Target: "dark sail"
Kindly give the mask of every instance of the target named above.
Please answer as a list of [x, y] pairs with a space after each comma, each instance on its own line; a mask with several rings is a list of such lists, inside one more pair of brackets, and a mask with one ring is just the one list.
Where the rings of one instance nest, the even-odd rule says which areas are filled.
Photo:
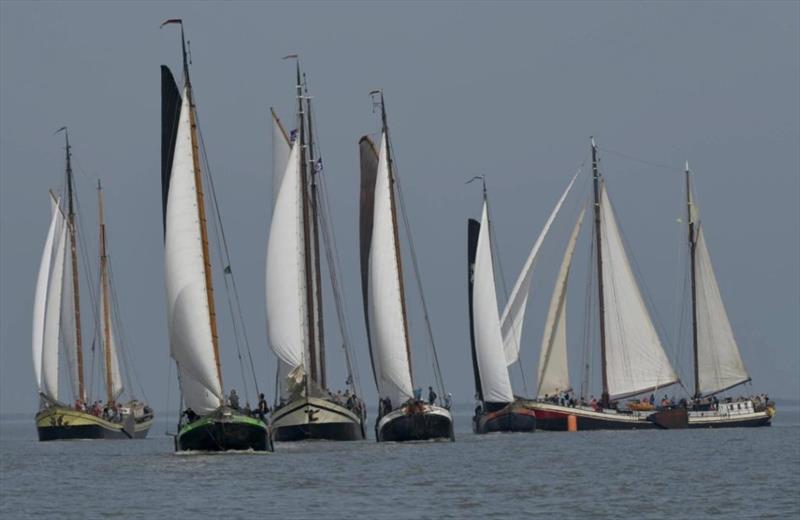
[[478, 240], [480, 231], [480, 222], [474, 219], [468, 219], [468, 231], [467, 250], [468, 268], [467, 272], [468, 282], [468, 306], [470, 329], [471, 352], [477, 399], [483, 401], [483, 396], [475, 344], [473, 309], [473, 294], [474, 272]]
[[369, 261], [373, 225], [374, 203], [374, 195], [379, 157], [373, 141], [367, 136], [363, 136], [359, 141], [361, 179], [360, 186], [360, 217], [359, 221], [360, 233], [360, 257], [363, 307], [371, 362], [374, 374], [377, 380], [370, 339], [368, 308], [369, 289], [368, 285]]
[[172, 73], [167, 66], [161, 65], [161, 173], [162, 195], [162, 205], [164, 232], [166, 232], [166, 212], [174, 149], [177, 135], [182, 99]]

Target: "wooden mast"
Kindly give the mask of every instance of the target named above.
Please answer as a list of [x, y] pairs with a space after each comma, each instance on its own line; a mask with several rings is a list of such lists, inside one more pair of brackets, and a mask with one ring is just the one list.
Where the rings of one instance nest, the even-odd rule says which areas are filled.
[[610, 399], [609, 396], [607, 367], [606, 344], [605, 321], [605, 307], [602, 262], [601, 229], [601, 211], [600, 202], [601, 178], [598, 170], [597, 159], [597, 148], [594, 139], [591, 138], [593, 179], [594, 199], [594, 218], [597, 264], [598, 286], [599, 314], [600, 338], [602, 371], [602, 389], [601, 402], [603, 407], [608, 407]]
[[691, 292], [692, 314], [692, 331], [693, 351], [694, 373], [694, 398], [700, 398], [700, 392], [698, 350], [697, 309], [696, 298], [696, 239], [694, 225], [694, 215], [689, 166], [687, 161], [685, 167], [685, 175], [687, 206], [687, 217], [689, 238], [690, 264]]
[[68, 130], [64, 126], [66, 145], [66, 169], [68, 200], [68, 227], [70, 239], [71, 260], [72, 268], [73, 300], [74, 317], [75, 321], [76, 355], [79, 390], [79, 394], [78, 399], [85, 403], [85, 389], [83, 363], [82, 338], [80, 312], [80, 290], [78, 270], [77, 247], [77, 242], [74, 205], [73, 200], [73, 177], [71, 163], [71, 149], [68, 137]]
[[322, 299], [322, 282], [321, 278], [319, 228], [320, 222], [318, 198], [317, 171], [317, 165], [314, 154], [313, 131], [313, 121], [311, 107], [311, 100], [309, 96], [305, 73], [303, 73], [303, 83], [305, 91], [306, 105], [306, 117], [308, 125], [308, 155], [311, 168], [311, 219], [313, 236], [314, 268], [313, 272], [316, 294], [315, 310], [316, 320], [316, 340], [318, 344], [318, 381], [322, 387], [326, 389], [326, 372]]
[[395, 178], [393, 168], [393, 161], [390, 146], [389, 132], [383, 90], [380, 90], [380, 100], [381, 108], [382, 128], [386, 141], [386, 152], [388, 167], [389, 180], [390, 202], [394, 239], [396, 263], [398, 267], [398, 276], [400, 295], [402, 314], [407, 356], [410, 377], [413, 387], [413, 370], [411, 357], [405, 294], [402, 262], [397, 219], [397, 214], [395, 198]]
[[109, 290], [107, 261], [106, 238], [104, 219], [104, 207], [103, 194], [100, 180], [98, 179], [97, 188], [98, 192], [99, 226], [100, 266], [100, 289], [102, 292], [103, 304], [101, 310], [101, 318], [103, 321], [103, 341], [106, 378], [107, 403], [110, 405], [114, 403], [112, 363], [111, 358], [111, 326], [109, 296]]
[[[190, 108], [189, 114], [190, 120], [190, 129], [197, 203], [201, 234], [206, 292], [207, 296], [213, 349], [220, 388], [224, 396], [223, 378], [222, 378], [215, 304], [209, 248], [207, 225], [203, 187], [196, 118], [196, 108], [193, 97], [193, 92], [189, 72], [185, 39], [182, 21], [177, 21], [181, 26], [182, 54], [186, 92]], [[220, 404], [224, 404], [224, 397], [220, 397]]]
[[314, 277], [312, 268], [311, 249], [311, 229], [309, 200], [305, 124], [305, 116], [303, 104], [303, 95], [299, 59], [295, 54], [296, 64], [296, 88], [298, 105], [300, 158], [301, 195], [302, 200], [304, 259], [306, 290], [306, 311], [308, 327], [308, 341], [309, 363], [307, 378], [310, 376], [313, 381], [318, 381], [316, 350], [316, 331], [314, 297]]

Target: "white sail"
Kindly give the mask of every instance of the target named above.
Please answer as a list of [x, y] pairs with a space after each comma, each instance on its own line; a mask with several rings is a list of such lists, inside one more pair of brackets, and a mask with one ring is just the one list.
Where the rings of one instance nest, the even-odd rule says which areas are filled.
[[741, 357], [723, 302], [701, 225], [697, 232], [695, 256], [697, 323], [698, 341], [697, 339], [699, 391], [703, 395], [716, 393], [737, 385], [750, 379]]
[[69, 378], [73, 396], [77, 399], [85, 401], [85, 396], [80, 395], [79, 369], [77, 358], [77, 341], [76, 324], [74, 310], [74, 290], [73, 279], [72, 258], [71, 254], [65, 254], [64, 281], [62, 285], [61, 306], [61, 345], [67, 360], [69, 374]]
[[370, 341], [380, 399], [388, 396], [395, 407], [413, 396], [413, 388], [409, 355], [407, 350], [408, 340], [404, 321], [402, 297], [400, 287], [400, 272], [395, 249], [396, 237], [391, 202], [392, 183], [389, 174], [386, 137], [384, 132], [381, 142], [374, 195], [373, 224], [369, 255], [368, 288], [368, 308]]
[[491, 239], [487, 205], [484, 201], [480, 229], [478, 238], [473, 277], [473, 317], [476, 355], [484, 401], [495, 403], [506, 403], [514, 401], [512, 389], [504, 352], [497, 302], [495, 281], [491, 249]]
[[59, 348], [61, 309], [61, 294], [64, 277], [64, 262], [67, 238], [67, 226], [65, 218], [61, 212], [57, 210], [57, 220], [55, 236], [55, 244], [53, 252], [52, 269], [47, 290], [47, 299], [44, 326], [44, 333], [42, 349], [42, 392], [54, 401], [58, 401], [59, 385], [58, 377], [59, 365]]
[[41, 394], [44, 390], [42, 379], [42, 358], [44, 338], [45, 320], [47, 301], [47, 296], [53, 252], [53, 244], [60, 213], [59, 202], [51, 196], [51, 210], [52, 214], [40, 263], [34, 297], [32, 324], [32, 351], [34, 370], [37, 387]]
[[199, 218], [191, 135], [190, 110], [187, 94], [184, 90], [172, 166], [166, 212], [165, 246], [166, 286], [171, 353], [178, 366], [180, 377], [182, 394], [185, 404], [199, 414], [208, 413], [219, 407], [223, 398], [221, 384], [217, 373], [209, 313], [209, 305], [205, 279], [205, 266]]
[[501, 323], [506, 362], [508, 366], [517, 361], [519, 355], [524, 318], [531, 285], [533, 271], [540, 248], [549, 231], [551, 226], [568, 194], [571, 190], [580, 171], [574, 175], [552, 211], [539, 235], [534, 243], [529, 255], [515, 284], [508, 301], [501, 316]]
[[606, 363], [609, 394], [612, 399], [622, 398], [676, 383], [678, 378], [664, 351], [641, 294], [626, 254], [623, 242], [606, 189], [603, 186], [601, 202], [601, 238], [605, 309], [604, 315], [606, 343]]
[[273, 199], [273, 211], [281, 187], [283, 176], [286, 170], [292, 146], [286, 133], [280, 121], [274, 111], [271, 111], [272, 129], [272, 146], [273, 178], [273, 187], [272, 191]]
[[304, 365], [304, 356], [307, 346], [306, 280], [304, 254], [302, 191], [300, 172], [300, 144], [295, 142], [290, 155], [274, 205], [266, 256], [266, 304], [270, 346], [281, 362], [288, 366], [287, 373]]
[[[109, 320], [107, 333], [109, 340], [109, 344], [103, 346], [109, 349], [110, 364], [111, 372], [111, 395], [115, 401], [120, 396], [124, 388], [122, 382], [118, 357], [116, 341], [114, 336], [113, 325], [111, 317], [112, 313], [109, 306]], [[106, 335], [106, 325], [104, 315], [105, 300], [104, 293], [101, 285], [101, 290], [99, 291], [100, 327], [102, 341], [105, 341]], [[103, 357], [105, 363], [105, 354]]]
[[543, 335], [538, 368], [538, 377], [537, 396], [541, 398], [547, 395], [551, 396], [563, 392], [571, 390], [568, 367], [566, 332], [566, 293], [571, 262], [584, 215], [586, 209], [582, 209], [568, 242], [550, 302]]

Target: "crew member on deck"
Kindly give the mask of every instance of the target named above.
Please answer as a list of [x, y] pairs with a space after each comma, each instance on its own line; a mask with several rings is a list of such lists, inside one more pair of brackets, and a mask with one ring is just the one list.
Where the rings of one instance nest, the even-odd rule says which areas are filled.
[[236, 410], [240, 409], [239, 408], [239, 398], [237, 393], [235, 389], [232, 389], [229, 396], [229, 403], [231, 407], [232, 408]]
[[266, 415], [270, 412], [267, 402], [263, 393], [260, 393], [259, 396], [258, 409], [258, 413], [257, 411], [259, 417], [262, 422], [266, 422]]
[[429, 386], [429, 394], [428, 399], [429, 405], [434, 405], [435, 401], [436, 401], [437, 395], [434, 391], [432, 387], [433, 386]]

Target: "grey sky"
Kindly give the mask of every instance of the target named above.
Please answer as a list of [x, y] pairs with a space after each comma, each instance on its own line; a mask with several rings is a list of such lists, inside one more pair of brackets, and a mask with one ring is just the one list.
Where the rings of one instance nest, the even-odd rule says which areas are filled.
[[[727, 308], [754, 383], [751, 391], [798, 398], [800, 279], [800, 3], [421, 3], [417, 4], [355, 3], [22, 3], [2, 1], [0, 11], [0, 406], [4, 412], [35, 412], [36, 399], [30, 350], [31, 310], [35, 278], [48, 221], [47, 189], [63, 183], [63, 137], [51, 135], [62, 124], [70, 127], [89, 252], [96, 251], [95, 177], [103, 177], [113, 266], [128, 338], [146, 395], [159, 410], [166, 405], [168, 371], [159, 175], [159, 64], [169, 64], [179, 76], [179, 40], [174, 28], [157, 29], [163, 18], [183, 17], [190, 41], [200, 121], [212, 167], [262, 387], [272, 396], [275, 360], [265, 344], [264, 261], [271, 195], [269, 107], [273, 104], [286, 122], [292, 121], [293, 68], [279, 58], [297, 51], [309, 76], [333, 212], [363, 392], [372, 402], [375, 398], [362, 321], [357, 248], [358, 137], [379, 127], [367, 93], [376, 86], [385, 88], [391, 130], [447, 387], [459, 402], [468, 402], [474, 392], [468, 346], [465, 279], [466, 217], [479, 215], [479, 189], [463, 182], [477, 173], [486, 173], [503, 268], [509, 290], [531, 244], [568, 178], [587, 156], [589, 135], [596, 135], [600, 147], [671, 167], [667, 170], [601, 151], [609, 192], [664, 329], [672, 335], [684, 229], [674, 221], [683, 215], [681, 165], [690, 160], [709, 245]], [[521, 356], [529, 388], [533, 385], [544, 311], [563, 243], [554, 238], [535, 285]], [[226, 387], [241, 385], [230, 329], [222, 326]], [[575, 259], [571, 307], [583, 309], [586, 252]], [[569, 328], [571, 359], [580, 359], [583, 319], [575, 318]], [[414, 352], [419, 386], [432, 382], [423, 348]], [[668, 348], [687, 384], [692, 381], [688, 353], [676, 354], [674, 345]], [[330, 379], [343, 382], [340, 355], [333, 353]], [[417, 319], [413, 334], [419, 347], [425, 342]], [[564, 219], [554, 236], [565, 236], [569, 223]]]

